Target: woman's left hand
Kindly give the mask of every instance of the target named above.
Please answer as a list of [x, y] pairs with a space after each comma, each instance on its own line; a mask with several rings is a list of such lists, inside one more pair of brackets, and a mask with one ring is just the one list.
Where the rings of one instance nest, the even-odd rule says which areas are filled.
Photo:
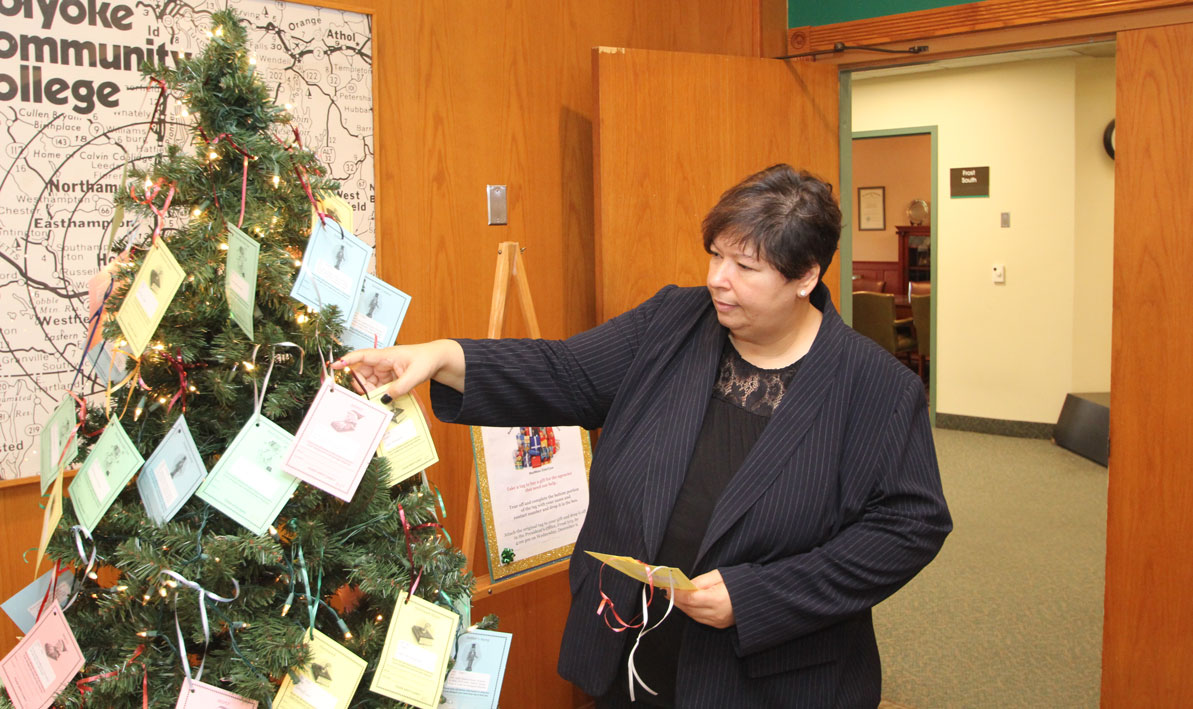
[[719, 571], [714, 570], [691, 579], [700, 590], [688, 591], [675, 590], [673, 594], [675, 605], [695, 621], [720, 629], [732, 626], [735, 622], [731, 599]]

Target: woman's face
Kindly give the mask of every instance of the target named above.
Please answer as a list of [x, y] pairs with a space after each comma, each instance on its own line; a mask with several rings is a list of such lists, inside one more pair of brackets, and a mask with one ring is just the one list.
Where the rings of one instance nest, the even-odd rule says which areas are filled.
[[[753, 339], [769, 339], [782, 335], [796, 327], [801, 288], [808, 290], [807, 277], [799, 279], [788, 279], [773, 266], [755, 253], [747, 242], [720, 236], [711, 245], [707, 281], [707, 285], [720, 323], [738, 337]], [[814, 274], [811, 283], [815, 284]]]

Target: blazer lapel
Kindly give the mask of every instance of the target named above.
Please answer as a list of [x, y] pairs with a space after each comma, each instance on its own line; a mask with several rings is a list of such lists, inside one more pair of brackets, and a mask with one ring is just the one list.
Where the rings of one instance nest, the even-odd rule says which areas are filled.
[[645, 467], [641, 511], [646, 559], [652, 558], [659, 548], [676, 499], [684, 481], [692, 452], [710, 399], [723, 342], [724, 331], [709, 307], [702, 315], [693, 347], [682, 348], [663, 369], [665, 381], [655, 408], [654, 435], [650, 443], [650, 464]]
[[837, 374], [838, 353], [841, 347], [844, 324], [835, 310], [825, 286], [819, 283], [812, 298], [823, 298], [822, 321], [815, 339], [781, 403], [743, 463], [726, 487], [714, 509], [696, 560], [697, 565], [711, 546], [744, 514], [784, 469], [784, 465], [816, 419]]

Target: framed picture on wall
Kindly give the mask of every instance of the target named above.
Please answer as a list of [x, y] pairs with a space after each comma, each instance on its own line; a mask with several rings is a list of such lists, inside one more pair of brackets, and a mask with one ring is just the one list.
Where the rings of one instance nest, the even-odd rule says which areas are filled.
[[858, 230], [875, 230], [880, 231], [885, 230], [885, 188], [880, 186], [858, 187]]

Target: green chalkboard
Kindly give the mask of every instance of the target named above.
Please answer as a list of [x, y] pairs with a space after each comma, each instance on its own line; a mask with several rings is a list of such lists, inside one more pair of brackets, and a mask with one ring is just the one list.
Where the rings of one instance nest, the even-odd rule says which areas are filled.
[[788, 27], [816, 26], [896, 14], [920, 10], [965, 4], [976, 1], [960, 2], [956, 0], [856, 0], [846, 3], [823, 2], [823, 0], [788, 0]]

